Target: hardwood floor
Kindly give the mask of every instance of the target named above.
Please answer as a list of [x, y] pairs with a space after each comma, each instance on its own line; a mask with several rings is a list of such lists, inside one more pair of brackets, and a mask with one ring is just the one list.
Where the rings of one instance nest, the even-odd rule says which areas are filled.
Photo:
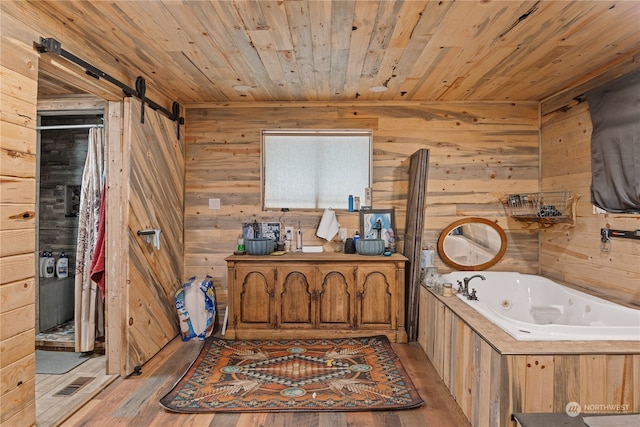
[[62, 424], [65, 419], [97, 395], [111, 382], [116, 379], [118, 375], [105, 375], [106, 360], [104, 355], [95, 355], [81, 365], [62, 375], [36, 374], [36, 427], [54, 427]]
[[[105, 374], [106, 359], [104, 355], [105, 350], [103, 341], [97, 341], [95, 345], [95, 352], [90, 359], [63, 375], [40, 374], [36, 373], [35, 391], [36, 395], [36, 427], [55, 427], [61, 425], [65, 419], [83, 406], [119, 376]], [[45, 331], [37, 333], [35, 339], [36, 349], [54, 351], [74, 351], [75, 345], [75, 322], [71, 320]]]
[[398, 411], [354, 412], [335, 412], [327, 413], [315, 412], [301, 413], [183, 414], [170, 413], [159, 406], [159, 399], [166, 394], [189, 366], [199, 352], [203, 342], [182, 342], [178, 336], [144, 366], [140, 375], [117, 379], [62, 424], [66, 426], [107, 426], [111, 427], [126, 426], [138, 427], [149, 426], [198, 426], [231, 427], [259, 426], [266, 427], [338, 427], [343, 426], [360, 427], [454, 427], [470, 425], [450, 395], [422, 350], [417, 343], [403, 344], [392, 344], [425, 403], [420, 408]]

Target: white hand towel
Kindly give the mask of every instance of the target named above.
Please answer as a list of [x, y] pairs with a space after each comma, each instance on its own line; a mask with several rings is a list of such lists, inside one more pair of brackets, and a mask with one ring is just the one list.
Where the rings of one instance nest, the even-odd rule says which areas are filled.
[[317, 230], [316, 235], [321, 238], [325, 239], [328, 241], [332, 240], [335, 235], [339, 232], [340, 225], [337, 220], [335, 213], [332, 209], [328, 208], [324, 212]]

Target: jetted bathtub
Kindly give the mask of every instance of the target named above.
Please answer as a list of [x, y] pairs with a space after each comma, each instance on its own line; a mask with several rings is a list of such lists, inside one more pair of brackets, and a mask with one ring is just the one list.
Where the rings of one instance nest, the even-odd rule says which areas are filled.
[[640, 340], [640, 311], [622, 306], [561, 285], [553, 281], [540, 276], [510, 272], [478, 272], [462, 271], [449, 273], [441, 276], [445, 283], [453, 283], [454, 293], [465, 277], [481, 274], [486, 280], [479, 278], [472, 279], [469, 284], [469, 293], [475, 288], [478, 300], [469, 300], [461, 294], [456, 295], [466, 303], [517, 340]]

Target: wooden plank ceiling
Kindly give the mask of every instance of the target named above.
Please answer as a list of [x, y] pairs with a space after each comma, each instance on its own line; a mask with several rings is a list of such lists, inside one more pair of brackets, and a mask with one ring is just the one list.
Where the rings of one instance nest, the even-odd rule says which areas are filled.
[[[74, 34], [73, 42], [63, 43], [63, 48], [73, 53], [89, 44], [100, 56], [92, 65], [118, 70], [129, 77], [132, 86], [137, 75], [142, 75], [153, 88], [180, 103], [243, 101], [345, 101], [368, 100], [402, 101], [509, 100], [515, 101], [540, 100], [583, 82], [621, 64], [636, 61], [640, 50], [640, 1], [321, 1], [299, 0], [271, 1], [166, 1], [32, 2], [28, 7], [59, 21], [66, 34]], [[41, 96], [73, 91], [68, 85], [43, 74], [40, 86]], [[250, 92], [240, 92], [234, 89], [237, 84], [251, 87]], [[386, 86], [386, 92], [369, 92], [373, 86]]]

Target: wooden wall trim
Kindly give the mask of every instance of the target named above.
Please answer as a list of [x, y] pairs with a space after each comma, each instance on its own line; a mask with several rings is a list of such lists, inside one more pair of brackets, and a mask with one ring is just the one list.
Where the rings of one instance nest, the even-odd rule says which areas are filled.
[[126, 358], [127, 302], [128, 254], [127, 235], [126, 228], [122, 225], [128, 223], [128, 201], [129, 163], [129, 151], [125, 145], [122, 137], [124, 122], [124, 104], [120, 102], [109, 102], [105, 113], [107, 118], [106, 123], [107, 148], [106, 165], [108, 180], [106, 200], [107, 205], [106, 232], [106, 253], [107, 257], [105, 279], [108, 284], [106, 291], [105, 316], [107, 320], [105, 329], [106, 341], [106, 373], [125, 375], [126, 371]]
[[[483, 102], [473, 101], [359, 101], [355, 102], [345, 101], [293, 101], [289, 102], [267, 101], [257, 101], [252, 103], [242, 102], [191, 102], [184, 105], [185, 110], [193, 109], [222, 108], [255, 108], [259, 109], [268, 108], [296, 108], [341, 106], [360, 107], [381, 107], [379, 106], [391, 107], [438, 108], [444, 105], [457, 106], [486, 104], [512, 106], [517, 103], [513, 101], [487, 101]], [[532, 101], [517, 101], [518, 105], [526, 106], [536, 108], [540, 103]]]
[[78, 95], [71, 95], [48, 97], [39, 96], [37, 107], [39, 113], [55, 112], [64, 111], [65, 114], [73, 114], [76, 112], [84, 112], [88, 110], [99, 110], [105, 112], [105, 117], [106, 119], [107, 101], [93, 95], [85, 94], [80, 94]]

